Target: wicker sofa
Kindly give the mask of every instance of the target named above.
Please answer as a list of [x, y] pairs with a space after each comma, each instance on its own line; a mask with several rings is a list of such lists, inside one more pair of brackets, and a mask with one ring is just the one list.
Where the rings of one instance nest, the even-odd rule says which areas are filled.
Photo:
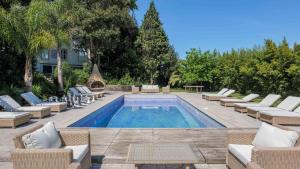
[[73, 154], [73, 149], [56, 148], [58, 149], [26, 149], [21, 138], [25, 135], [43, 127], [41, 124], [37, 126], [32, 128], [18, 135], [14, 139], [15, 149], [11, 151], [11, 157], [13, 164], [13, 169], [89, 169], [91, 165], [91, 157], [90, 140], [90, 136], [88, 131], [81, 131], [63, 130], [59, 131], [59, 136], [61, 140], [63, 146], [88, 145], [88, 149], [86, 154], [82, 157], [81, 162], [73, 159], [76, 153]]
[[[235, 155], [228, 149], [226, 158], [226, 162], [227, 168], [234, 169], [293, 169], [300, 168], [300, 140], [299, 137], [294, 147], [284, 148], [263, 148], [253, 147], [251, 151], [251, 160], [248, 164], [244, 164], [240, 158]], [[230, 131], [228, 135], [228, 143], [231, 144], [250, 145], [255, 137], [257, 131]], [[276, 126], [284, 130], [290, 130], [280, 126]]]
[[144, 93], [159, 93], [160, 91], [159, 90], [159, 86], [157, 85], [142, 85], [141, 92]]

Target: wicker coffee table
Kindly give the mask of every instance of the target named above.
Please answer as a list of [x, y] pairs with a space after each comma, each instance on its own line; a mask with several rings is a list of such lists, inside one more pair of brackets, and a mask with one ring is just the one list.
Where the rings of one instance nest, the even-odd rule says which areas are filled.
[[186, 144], [131, 144], [129, 148], [129, 150], [127, 158], [127, 163], [134, 164], [137, 169], [139, 165], [146, 164], [178, 164], [180, 168], [181, 166], [182, 168], [182, 164], [186, 164], [186, 169], [189, 169], [191, 164], [199, 163], [199, 159], [197, 157], [194, 153], [190, 145]]

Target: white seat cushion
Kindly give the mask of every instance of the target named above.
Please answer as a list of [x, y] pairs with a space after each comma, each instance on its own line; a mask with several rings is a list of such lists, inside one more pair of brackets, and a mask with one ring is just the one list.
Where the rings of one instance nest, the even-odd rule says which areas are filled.
[[237, 103], [233, 104], [236, 106], [243, 107], [245, 108], [249, 106], [250, 107], [266, 107], [266, 105], [264, 105], [257, 103]]
[[55, 127], [53, 122], [49, 122], [46, 124], [41, 128], [31, 133], [27, 134], [22, 137], [22, 140], [24, 144], [25, 148], [30, 149], [37, 149], [56, 148], [60, 148], [61, 146], [61, 141], [58, 133]]
[[88, 151], [89, 150], [88, 145], [77, 145], [73, 146], [66, 146], [62, 148], [66, 149], [70, 149], [73, 150], [73, 161], [76, 162], [81, 162], [83, 158], [84, 158]]
[[25, 106], [17, 108], [18, 111], [40, 111], [50, 109], [50, 107], [42, 106]]
[[233, 144], [229, 144], [228, 147], [229, 151], [245, 165], [246, 165], [251, 162], [251, 157], [253, 145], [247, 145]]
[[45, 102], [37, 104], [39, 106], [55, 106], [64, 105], [68, 103], [60, 102]]
[[247, 102], [247, 101], [240, 99], [221, 99], [221, 101], [226, 102], [231, 102], [235, 103], [242, 102]]
[[261, 114], [263, 114], [275, 117], [300, 117], [300, 114], [298, 113], [293, 112], [289, 111], [281, 110], [283, 111], [260, 111]]
[[276, 110], [280, 111], [284, 109], [280, 109], [275, 107], [247, 107], [247, 109], [260, 112], [261, 111], [278, 111]]
[[13, 119], [27, 115], [29, 115], [29, 113], [25, 112], [0, 112], [0, 119]]
[[279, 128], [273, 126], [263, 122], [257, 133], [252, 143], [255, 147], [294, 147], [294, 146], [296, 142], [299, 137], [298, 133], [294, 131], [291, 131], [283, 130]]

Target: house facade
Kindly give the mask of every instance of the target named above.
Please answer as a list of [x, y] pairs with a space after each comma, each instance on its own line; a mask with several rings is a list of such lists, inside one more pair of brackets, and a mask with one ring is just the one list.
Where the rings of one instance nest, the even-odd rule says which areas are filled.
[[[57, 65], [57, 53], [56, 49], [52, 49], [48, 50], [46, 49], [41, 51], [36, 60], [36, 71], [41, 72], [47, 75], [52, 75], [54, 72]], [[63, 46], [61, 51], [61, 55], [63, 62], [66, 62], [75, 68], [82, 68], [84, 63], [88, 62], [88, 58], [86, 52], [82, 51], [75, 50], [72, 46]]]

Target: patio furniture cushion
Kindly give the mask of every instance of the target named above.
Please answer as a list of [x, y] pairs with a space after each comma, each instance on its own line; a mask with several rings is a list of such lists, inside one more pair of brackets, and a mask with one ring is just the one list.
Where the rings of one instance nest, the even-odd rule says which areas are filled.
[[29, 104], [33, 106], [38, 104], [43, 102], [41, 101], [43, 100], [41, 100], [35, 95], [31, 92], [29, 92], [21, 94], [22, 97], [28, 102], [29, 102]]
[[251, 162], [251, 156], [252, 148], [255, 146], [251, 145], [247, 145], [233, 144], [229, 144], [228, 147], [229, 151], [245, 165], [246, 165]]
[[30, 149], [34, 149], [53, 148], [60, 148], [62, 144], [58, 133], [55, 127], [53, 122], [49, 122], [46, 124], [41, 128], [31, 133], [27, 134], [22, 137], [22, 140], [24, 144], [25, 148]]
[[89, 149], [88, 145], [76, 145], [74, 146], [66, 146], [62, 148], [66, 149], [70, 149], [73, 150], [73, 161], [76, 162], [81, 162], [87, 153], [88, 153]]
[[43, 110], [50, 109], [50, 107], [44, 106], [25, 106], [21, 107], [15, 109], [18, 111], [42, 111]]
[[294, 147], [295, 144], [299, 136], [297, 132], [293, 131], [289, 131], [283, 130], [279, 128], [273, 126], [263, 122], [257, 133], [252, 143], [255, 147]]
[[273, 94], [269, 94], [262, 100], [261, 101], [259, 104], [267, 106], [271, 106], [272, 105], [279, 99], [280, 99], [281, 96], [279, 95]]
[[231, 89], [222, 94], [222, 96], [228, 97], [229, 96], [234, 93], [235, 93], [235, 90]]
[[67, 104], [64, 102], [45, 102], [37, 104], [39, 106], [57, 106]]
[[27, 112], [0, 112], [0, 119], [13, 119], [23, 116], [30, 114]]
[[260, 114], [268, 115], [274, 117], [300, 117], [300, 113], [293, 112], [289, 111], [282, 110], [280, 111], [260, 111]]
[[246, 96], [241, 99], [248, 102], [258, 97], [260, 96], [257, 94], [250, 94]]
[[7, 95], [2, 95], [4, 96], [0, 96], [0, 104], [4, 109], [8, 111], [12, 111], [16, 109], [17, 108], [21, 107], [21, 105], [19, 104], [13, 99], [9, 96]]
[[291, 111], [297, 107], [300, 103], [300, 97], [289, 96], [281, 102], [277, 107], [285, 110]]
[[217, 95], [221, 95], [227, 91], [229, 90], [226, 88], [224, 88], [220, 90], [217, 94]]

